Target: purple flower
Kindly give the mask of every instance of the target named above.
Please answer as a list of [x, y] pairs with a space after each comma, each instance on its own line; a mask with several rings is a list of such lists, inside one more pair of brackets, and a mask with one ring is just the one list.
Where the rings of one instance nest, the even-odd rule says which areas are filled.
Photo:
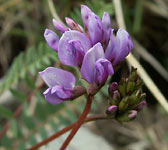
[[51, 30], [47, 29], [46, 29], [44, 33], [44, 36], [50, 48], [51, 48], [57, 52], [58, 50], [58, 46], [59, 38], [57, 34]]
[[115, 65], [121, 62], [130, 52], [133, 48], [133, 44], [127, 31], [123, 30], [124, 29], [119, 29], [116, 35], [116, 38], [113, 34], [113, 29], [111, 29], [111, 33], [110, 40], [107, 47], [105, 51], [105, 55], [107, 59], [111, 61], [113, 65]]
[[81, 69], [81, 73], [84, 79], [91, 83], [100, 84], [104, 84], [107, 79], [108, 75], [112, 75], [114, 72], [113, 68], [110, 62], [105, 58], [104, 51], [100, 43], [98, 43], [95, 45], [90, 49], [87, 52], [84, 57]]
[[49, 88], [43, 93], [45, 97], [45, 98], [49, 103], [54, 105], [62, 102], [63, 101], [71, 99], [71, 98], [73, 94], [73, 89], [75, 85], [76, 80], [73, 74], [67, 71], [64, 71], [64, 70], [52, 67], [49, 67], [44, 70], [45, 71], [40, 72], [40, 75], [44, 81], [48, 86]]
[[80, 67], [82, 63], [83, 59], [84, 56], [86, 52], [90, 49], [91, 45], [91, 43], [88, 37], [84, 34], [80, 32], [75, 30], [70, 30], [72, 31], [66, 31], [62, 36], [59, 42], [58, 49], [58, 55], [61, 62], [66, 65], [74, 66], [78, 66]]
[[113, 65], [116, 65], [122, 61], [130, 52], [133, 48], [133, 45], [128, 33], [128, 32], [122, 29], [119, 29], [116, 35], [117, 36], [114, 36], [113, 31], [114, 31], [111, 27], [111, 23], [109, 14], [105, 11], [101, 20], [96, 14], [95, 14], [86, 6], [85, 5], [81, 5], [81, 14], [84, 26], [84, 29], [77, 23], [73, 20], [70, 18], [66, 17], [65, 20], [69, 28], [66, 27], [61, 23], [53, 19], [53, 24], [56, 29], [57, 30], [62, 33], [60, 40], [56, 33], [50, 30], [46, 29], [45, 33], [44, 34], [46, 40], [49, 46], [56, 51], [57, 51], [61, 62], [66, 65], [81, 67], [83, 60], [84, 56], [88, 50], [96, 44], [101, 43], [105, 53], [105, 58], [109, 60]]
[[[64, 18], [69, 28], [66, 27], [61, 23], [53, 19], [53, 24], [56, 29], [63, 35], [59, 38], [56, 33], [50, 30], [46, 29], [44, 36], [49, 46], [58, 53], [58, 56], [62, 64], [81, 68], [81, 73], [84, 79], [90, 83], [96, 85], [103, 85], [106, 81], [109, 75], [113, 75], [114, 73], [113, 66], [111, 65], [116, 65], [122, 61], [129, 53], [132, 50], [133, 46], [128, 33], [124, 29], [119, 29], [115, 37], [113, 34], [113, 29], [111, 29], [111, 23], [109, 14], [106, 11], [103, 15], [102, 20], [95, 14], [85, 5], [81, 5], [81, 14], [84, 26], [84, 30], [80, 25], [70, 18]], [[46, 99], [52, 99], [51, 96], [57, 96], [57, 102], [68, 99], [72, 93], [72, 87], [70, 89], [65, 86], [62, 86], [62, 84], [56, 84], [51, 87], [44, 92]], [[48, 70], [40, 73], [43, 79], [44, 79], [43, 75], [52, 70], [52, 72], [60, 72], [55, 75], [58, 76], [64, 71], [58, 69], [48, 68]], [[68, 74], [72, 74], [65, 71], [65, 75]], [[58, 94], [63, 93], [61, 98]], [[73, 79], [71, 77], [67, 79]], [[56, 78], [52, 81], [57, 80]], [[52, 100], [47, 100], [50, 102]], [[62, 79], [62, 77], [59, 78]]]

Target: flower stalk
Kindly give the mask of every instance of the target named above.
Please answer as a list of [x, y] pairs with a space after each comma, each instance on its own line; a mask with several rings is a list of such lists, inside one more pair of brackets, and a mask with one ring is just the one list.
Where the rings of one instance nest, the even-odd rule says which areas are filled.
[[[57, 132], [51, 136], [45, 139], [39, 143], [35, 145], [30, 148], [26, 149], [29, 150], [34, 150], [40, 148], [42, 146], [47, 144], [53, 140], [57, 138], [63, 134], [67, 132], [73, 128], [76, 123], [75, 121], [74, 123], [73, 123]], [[102, 114], [99, 115], [91, 116], [90, 116], [85, 119], [83, 123], [82, 121], [82, 124], [93, 121], [99, 120], [103, 120], [112, 119]]]
[[91, 107], [92, 102], [93, 98], [92, 96], [88, 95], [87, 98], [86, 104], [82, 114], [81, 115], [79, 119], [75, 124], [71, 132], [61, 147], [60, 150], [65, 150], [68, 145], [78, 130], [84, 121], [88, 114]]

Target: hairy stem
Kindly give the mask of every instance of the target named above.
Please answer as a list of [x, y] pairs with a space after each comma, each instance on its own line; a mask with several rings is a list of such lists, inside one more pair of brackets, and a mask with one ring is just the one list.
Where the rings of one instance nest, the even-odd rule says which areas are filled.
[[88, 114], [91, 107], [92, 99], [92, 97], [88, 95], [87, 98], [86, 104], [82, 114], [81, 115], [79, 119], [75, 124], [71, 132], [61, 147], [60, 150], [65, 150], [65, 149], [68, 145], [74, 136], [75, 135], [82, 124], [87, 116], [87, 114]]
[[[47, 144], [53, 140], [57, 138], [63, 134], [67, 132], [73, 128], [76, 123], [75, 121], [74, 123], [73, 123], [57, 132], [51, 136], [45, 139], [39, 143], [35, 145], [30, 148], [26, 149], [29, 150], [33, 150], [37, 149], [42, 146]], [[100, 120], [111, 119], [109, 118], [104, 115], [94, 115], [96, 116], [91, 116], [86, 118], [82, 123], [83, 124], [91, 121]]]

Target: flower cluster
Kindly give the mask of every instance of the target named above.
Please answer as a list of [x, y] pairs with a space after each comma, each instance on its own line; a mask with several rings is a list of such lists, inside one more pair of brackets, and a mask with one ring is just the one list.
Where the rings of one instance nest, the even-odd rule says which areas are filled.
[[[111, 23], [109, 14], [105, 11], [101, 20], [97, 15], [95, 15], [86, 5], [81, 5], [81, 14], [83, 22], [84, 28], [82, 27], [72, 19], [66, 17], [65, 20], [68, 27], [57, 21], [53, 18], [53, 24], [57, 31], [59, 31], [62, 35], [60, 38], [53, 30], [46, 29], [44, 35], [44, 36], [48, 44], [53, 50], [57, 52], [60, 62], [65, 65], [77, 67], [79, 68], [82, 76], [87, 82], [98, 87], [104, 85], [109, 75], [114, 75], [114, 67], [120, 63], [130, 52], [133, 48], [133, 44], [127, 31], [120, 28], [114, 36], [114, 29], [111, 28]], [[67, 100], [72, 99], [75, 94], [74, 90], [75, 86], [75, 78], [72, 73], [56, 68], [50, 67], [40, 73], [41, 76], [46, 83], [49, 87], [44, 93], [46, 99], [49, 103], [53, 104], [57, 104], [63, 101]], [[87, 92], [84, 89], [83, 92]]]
[[129, 121], [135, 118], [136, 118], [138, 112], [142, 110], [146, 104], [145, 98], [146, 96], [146, 94], [141, 92], [142, 80], [138, 77], [137, 72], [137, 70], [133, 68], [128, 78], [122, 78], [118, 86], [118, 83], [114, 82], [109, 86], [109, 104], [110, 106], [108, 107], [106, 112], [108, 116], [116, 119], [121, 122]]

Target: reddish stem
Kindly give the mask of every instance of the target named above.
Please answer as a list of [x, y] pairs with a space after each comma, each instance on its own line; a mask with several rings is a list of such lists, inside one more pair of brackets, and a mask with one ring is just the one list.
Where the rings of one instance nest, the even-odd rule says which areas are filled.
[[[6, 122], [2, 129], [0, 133], [0, 139], [5, 135], [8, 130], [10, 126], [10, 120]], [[19, 105], [13, 114], [12, 118], [17, 118], [19, 116], [23, 109], [23, 105]], [[29, 102], [34, 94], [34, 91], [32, 91], [28, 96], [26, 99], [27, 102]], [[44, 82], [42, 82], [38, 87], [37, 85], [36, 89], [40, 89], [44, 84]]]
[[[49, 137], [45, 139], [39, 143], [35, 145], [30, 148], [26, 149], [29, 150], [33, 150], [37, 149], [42, 146], [45, 145], [53, 140], [57, 138], [68, 131], [73, 128], [76, 123], [75, 121], [74, 123], [73, 123], [66, 127], [62, 129], [56, 133]], [[92, 121], [99, 120], [108, 119], [110, 119], [103, 115], [95, 115], [97, 116], [93, 116], [87, 117], [84, 121], [83, 123], [82, 121], [82, 124], [85, 123]]]
[[61, 147], [60, 150], [65, 150], [65, 149], [68, 145], [78, 130], [84, 121], [87, 116], [87, 114], [88, 114], [91, 107], [92, 100], [91, 96], [87, 96], [87, 99], [86, 104], [84, 110], [79, 119], [75, 124], [71, 132]]

